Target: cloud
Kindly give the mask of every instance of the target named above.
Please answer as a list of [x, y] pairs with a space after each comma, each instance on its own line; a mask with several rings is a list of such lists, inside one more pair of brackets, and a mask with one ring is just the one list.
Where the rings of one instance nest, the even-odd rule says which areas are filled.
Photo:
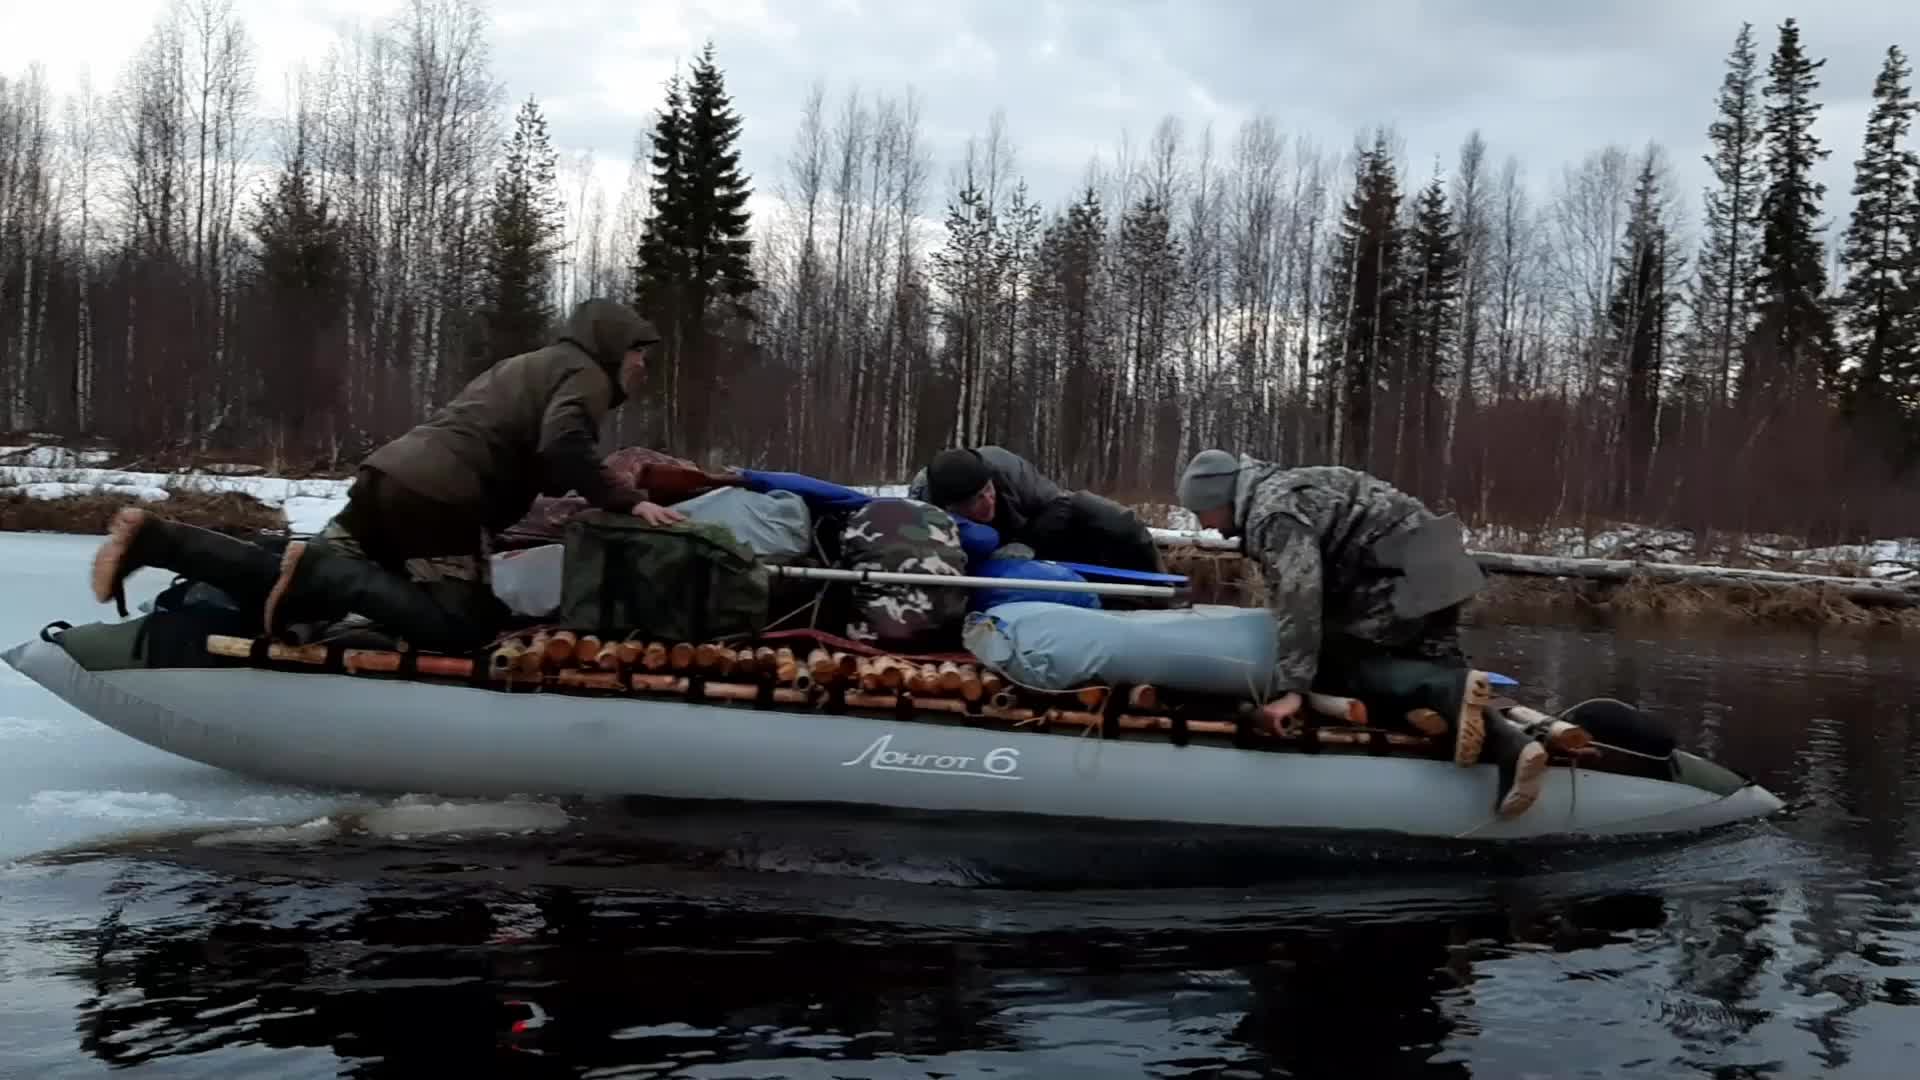
[[[540, 97], [559, 147], [623, 163], [667, 76], [711, 38], [745, 124], [742, 155], [761, 192], [776, 187], [811, 82], [894, 95], [915, 87], [935, 165], [929, 212], [937, 215], [949, 167], [996, 108], [1004, 108], [1019, 167], [1040, 197], [1056, 203], [1070, 197], [1096, 153], [1111, 162], [1123, 131], [1139, 146], [1166, 112], [1181, 116], [1191, 136], [1211, 122], [1218, 148], [1228, 147], [1235, 123], [1264, 111], [1286, 131], [1337, 151], [1377, 124], [1391, 125], [1403, 142], [1410, 174], [1425, 177], [1437, 156], [1448, 167], [1469, 131], [1480, 128], [1496, 159], [1515, 154], [1542, 190], [1564, 165], [1607, 143], [1664, 145], [1690, 201], [1708, 180], [1701, 158], [1725, 55], [1742, 20], [1754, 21], [1764, 64], [1778, 21], [1795, 11], [1785, 0], [1621, 0], [1585, 5], [1515, 0], [1351, 0], [1323, 5], [1247, 0], [982, 0], [962, 5], [916, 0], [493, 0], [492, 60], [511, 100]], [[1920, 48], [1920, 6], [1874, 0], [1837, 0], [1801, 14], [1805, 46], [1823, 58], [1819, 135], [1831, 156], [1821, 165], [1829, 215], [1844, 214], [1870, 88], [1887, 44]], [[19, 71], [30, 59], [45, 59], [56, 84], [69, 84], [84, 64], [100, 82], [111, 80], [161, 8], [161, 0], [104, 0], [86, 5], [19, 5], [0, 44], [0, 71]], [[397, 12], [398, 0], [234, 0], [259, 45], [262, 98], [279, 99], [281, 73], [322, 53], [334, 28]]]

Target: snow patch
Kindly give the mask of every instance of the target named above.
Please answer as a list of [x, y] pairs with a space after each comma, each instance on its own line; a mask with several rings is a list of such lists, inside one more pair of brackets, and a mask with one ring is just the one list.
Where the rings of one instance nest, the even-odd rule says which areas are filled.
[[410, 797], [394, 804], [369, 811], [360, 817], [359, 824], [368, 833], [400, 839], [421, 836], [473, 833], [523, 833], [563, 828], [572, 821], [566, 811], [552, 804], [526, 801], [482, 802], [458, 803]]
[[163, 487], [137, 484], [111, 484], [87, 485], [74, 483], [46, 481], [20, 485], [16, 488], [0, 488], [0, 490], [38, 500], [47, 500], [90, 495], [117, 495], [151, 502], [166, 501], [172, 494]]
[[309, 536], [318, 534], [336, 514], [345, 508], [347, 501], [345, 497], [294, 496], [285, 500], [280, 507], [288, 522], [289, 530], [295, 536]]
[[101, 465], [112, 459], [112, 452], [103, 450], [85, 450], [77, 451], [63, 446], [28, 446], [24, 447], [0, 447], [0, 465], [49, 468], [70, 468]]
[[164, 793], [148, 792], [64, 790], [43, 790], [33, 796], [25, 808], [31, 814], [113, 820], [132, 820], [178, 815], [186, 811], [186, 804], [176, 796]]
[[[55, 499], [77, 495], [106, 494], [152, 502], [165, 501], [174, 493], [189, 492], [207, 494], [238, 493], [250, 496], [268, 506], [282, 509], [294, 534], [317, 534], [344, 505], [351, 480], [319, 479], [298, 480], [264, 475], [232, 475], [237, 472], [258, 470], [258, 466], [210, 466], [208, 471], [169, 473], [134, 472], [83, 467], [64, 467], [39, 464], [54, 458], [29, 456], [31, 464], [16, 464], [17, 456], [0, 459], [0, 491], [14, 491], [36, 499]], [[55, 447], [34, 447], [33, 451], [63, 449]]]
[[337, 838], [342, 830], [331, 817], [322, 817], [291, 826], [268, 826], [208, 833], [195, 838], [194, 846], [211, 847], [249, 845], [286, 845], [319, 843]]
[[[26, 738], [44, 739], [64, 735], [68, 729], [66, 724], [50, 712], [44, 714], [25, 716], [0, 715], [0, 743]], [[24, 682], [31, 682], [8, 667], [7, 670]]]

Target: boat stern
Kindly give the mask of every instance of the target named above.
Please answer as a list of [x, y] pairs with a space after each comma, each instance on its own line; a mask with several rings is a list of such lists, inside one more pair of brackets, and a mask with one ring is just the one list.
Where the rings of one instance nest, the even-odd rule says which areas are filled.
[[1672, 755], [1674, 781], [1719, 796], [1728, 810], [1740, 810], [1739, 819], [1765, 817], [1784, 809], [1784, 801], [1750, 777], [1704, 757], [1682, 750], [1675, 750]]

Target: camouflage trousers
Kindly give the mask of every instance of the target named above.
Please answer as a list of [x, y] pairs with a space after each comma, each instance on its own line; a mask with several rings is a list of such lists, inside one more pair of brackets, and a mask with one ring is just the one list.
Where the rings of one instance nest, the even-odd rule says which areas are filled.
[[[457, 555], [406, 559], [402, 566], [409, 580], [424, 584], [455, 582], [474, 585], [490, 585], [490, 561], [483, 555]], [[362, 542], [335, 518], [330, 520], [317, 537], [328, 547], [347, 557], [372, 562]]]
[[1385, 655], [1465, 666], [1467, 662], [1459, 635], [1460, 606], [1452, 606], [1423, 616], [1407, 617], [1395, 610], [1393, 599], [1395, 580], [1389, 576], [1368, 580], [1352, 591], [1343, 606], [1346, 616], [1329, 622], [1324, 631], [1323, 651], [1338, 656]]

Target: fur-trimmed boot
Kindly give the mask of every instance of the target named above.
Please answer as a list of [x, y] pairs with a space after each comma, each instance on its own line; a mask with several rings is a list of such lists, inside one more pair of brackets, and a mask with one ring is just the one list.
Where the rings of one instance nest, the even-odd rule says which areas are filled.
[[1510, 819], [1524, 813], [1538, 800], [1549, 765], [1550, 753], [1540, 738], [1533, 736], [1498, 710], [1490, 710], [1486, 717], [1485, 761], [1498, 765], [1499, 783], [1496, 799], [1496, 812], [1501, 819]]
[[114, 601], [122, 618], [128, 615], [124, 591], [125, 577], [141, 567], [155, 567], [220, 588], [245, 610], [258, 610], [279, 574], [280, 558], [269, 550], [220, 533], [168, 520], [141, 507], [128, 507], [118, 511], [109, 524], [107, 538], [96, 551], [91, 570], [91, 586], [97, 602]]
[[[1315, 690], [1359, 698], [1380, 716], [1405, 716], [1415, 729], [1431, 735], [1453, 733], [1453, 760], [1463, 768], [1480, 762], [1487, 729], [1487, 705], [1494, 699], [1488, 674], [1479, 670], [1422, 659], [1382, 656], [1340, 663], [1316, 680]], [[1437, 731], [1429, 712], [1445, 725]]]

